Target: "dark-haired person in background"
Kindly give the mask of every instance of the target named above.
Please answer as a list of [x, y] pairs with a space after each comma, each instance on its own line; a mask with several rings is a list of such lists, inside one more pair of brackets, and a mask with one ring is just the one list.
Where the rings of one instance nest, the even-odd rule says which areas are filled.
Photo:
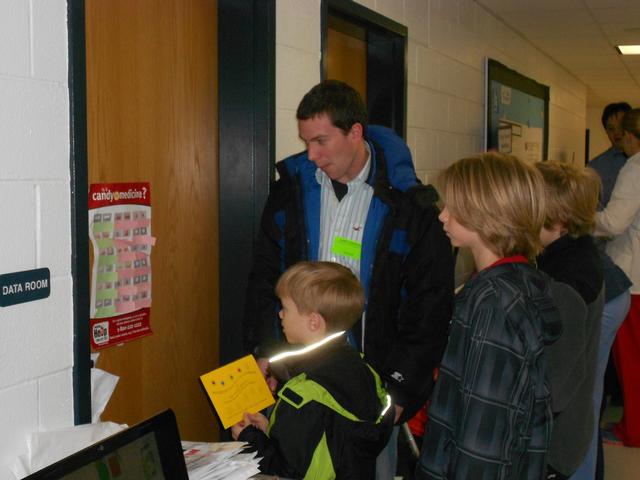
[[602, 180], [602, 187], [600, 204], [603, 209], [608, 203], [619, 172], [626, 162], [627, 157], [623, 150], [622, 141], [623, 137], [622, 120], [626, 112], [631, 111], [631, 106], [625, 102], [607, 104], [602, 113], [601, 121], [610, 142], [611, 147], [591, 160], [588, 165], [596, 171]]
[[[381, 375], [396, 407], [395, 423], [405, 422], [424, 404], [433, 387], [433, 371], [440, 361], [445, 347], [452, 306], [454, 267], [451, 246], [439, 223], [435, 188], [421, 184], [416, 175], [410, 152], [404, 141], [388, 128], [367, 125], [367, 110], [359, 94], [351, 86], [339, 81], [329, 80], [316, 85], [304, 96], [297, 109], [298, 132], [307, 149], [276, 164], [280, 177], [272, 187], [264, 209], [249, 281], [243, 330], [245, 348], [256, 355], [263, 370], [268, 376], [267, 356], [284, 341], [278, 316], [280, 306], [274, 290], [277, 279], [286, 268], [301, 260], [337, 262], [351, 269], [363, 285], [366, 299], [364, 315], [349, 332], [350, 343], [364, 353], [366, 361]], [[397, 427], [387, 447], [378, 458], [376, 478], [387, 480], [394, 477], [396, 468]]]

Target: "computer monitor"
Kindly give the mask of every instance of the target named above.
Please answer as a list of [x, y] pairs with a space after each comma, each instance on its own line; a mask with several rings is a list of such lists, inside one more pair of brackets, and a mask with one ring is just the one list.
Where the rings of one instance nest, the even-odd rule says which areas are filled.
[[180, 441], [180, 437], [174, 413], [170, 409], [105, 439], [28, 476], [23, 480], [189, 480]]

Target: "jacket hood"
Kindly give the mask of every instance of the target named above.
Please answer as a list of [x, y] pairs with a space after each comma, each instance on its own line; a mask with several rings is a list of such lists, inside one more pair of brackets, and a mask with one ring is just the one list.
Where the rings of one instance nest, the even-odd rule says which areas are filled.
[[[382, 149], [386, 166], [387, 182], [396, 189], [405, 192], [411, 188], [421, 184], [416, 175], [410, 150], [402, 138], [397, 135], [391, 128], [375, 125], [368, 125], [366, 129], [365, 140]], [[306, 151], [291, 156], [276, 165], [282, 176], [283, 168], [290, 177], [298, 173], [305, 175], [315, 174], [316, 168], [315, 164], [309, 160]], [[376, 178], [378, 158], [372, 166], [372, 173], [371, 178]]]
[[366, 129], [366, 139], [380, 146], [384, 152], [388, 179], [389, 183], [395, 188], [403, 192], [405, 192], [412, 187], [420, 184], [417, 178], [410, 150], [404, 140], [400, 137], [391, 129], [383, 126], [373, 125], [369, 125]]
[[545, 345], [549, 345], [555, 342], [559, 338], [562, 333], [562, 323], [560, 311], [558, 310], [551, 291], [551, 279], [540, 272], [542, 277], [546, 277], [543, 282], [534, 277], [531, 282], [532, 290], [532, 295], [534, 299], [534, 303], [537, 307], [538, 312], [538, 316], [541, 321], [542, 327], [543, 341]]

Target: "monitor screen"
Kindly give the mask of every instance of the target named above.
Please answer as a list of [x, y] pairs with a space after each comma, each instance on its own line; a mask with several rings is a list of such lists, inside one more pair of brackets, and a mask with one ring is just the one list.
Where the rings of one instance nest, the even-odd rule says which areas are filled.
[[24, 480], [181, 480], [189, 480], [182, 451], [179, 434], [174, 414], [170, 409], [143, 422], [99, 442], [57, 462], [29, 476]]

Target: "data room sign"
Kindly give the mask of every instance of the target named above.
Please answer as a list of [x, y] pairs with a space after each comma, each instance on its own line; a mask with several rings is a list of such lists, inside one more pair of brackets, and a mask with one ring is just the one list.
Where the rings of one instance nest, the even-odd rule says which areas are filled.
[[0, 274], [0, 307], [5, 307], [17, 304], [39, 300], [46, 298], [50, 296], [50, 270], [47, 268], [41, 268], [32, 270], [10, 273]]

